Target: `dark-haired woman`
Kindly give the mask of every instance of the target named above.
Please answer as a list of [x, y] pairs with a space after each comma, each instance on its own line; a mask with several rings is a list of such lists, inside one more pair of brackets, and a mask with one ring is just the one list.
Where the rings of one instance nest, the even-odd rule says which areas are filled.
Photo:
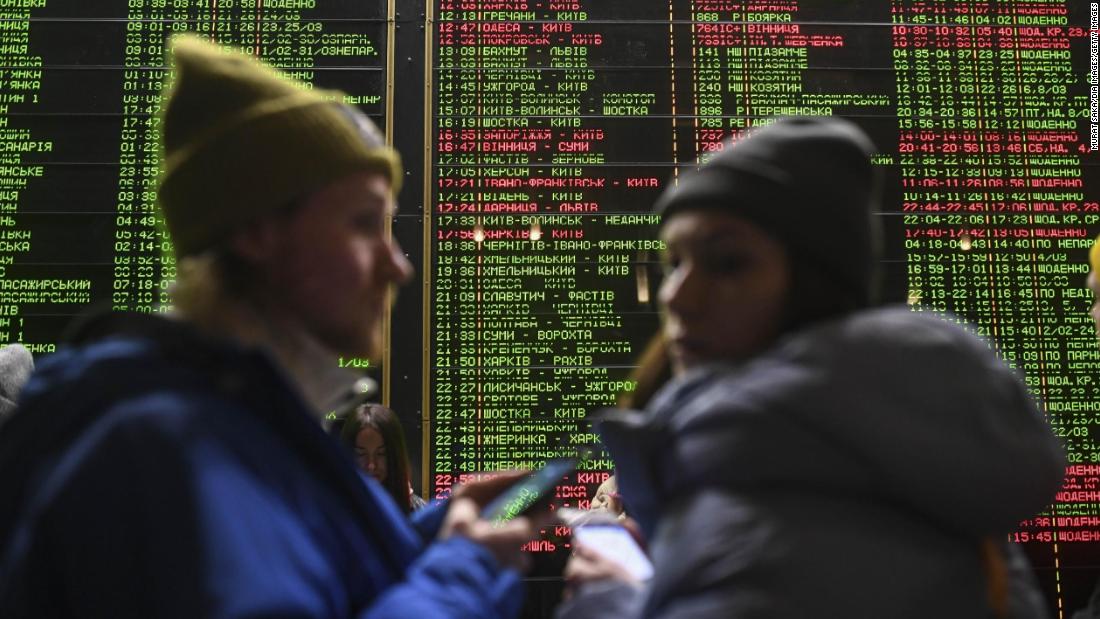
[[357, 464], [361, 470], [379, 482], [402, 510], [407, 514], [424, 506], [426, 502], [411, 489], [410, 467], [404, 435], [400, 422], [392, 410], [379, 404], [364, 404], [356, 409], [345, 421], [340, 433], [341, 441], [354, 452]]
[[807, 617], [961, 619], [1043, 615], [1026, 573], [1015, 581], [1004, 540], [1018, 523], [1046, 507], [1061, 484], [1064, 462], [1060, 447], [1019, 377], [999, 360], [984, 341], [938, 315], [876, 304], [877, 231], [872, 209], [877, 184], [870, 140], [855, 126], [839, 119], [783, 119], [733, 142], [660, 199], [666, 271], [659, 298], [675, 378], [639, 412], [617, 411], [597, 425], [614, 459], [621, 495], [649, 541], [656, 575], [646, 587], [610, 586], [592, 552], [578, 552], [569, 572], [582, 584], [558, 616], [585, 616], [797, 619]]

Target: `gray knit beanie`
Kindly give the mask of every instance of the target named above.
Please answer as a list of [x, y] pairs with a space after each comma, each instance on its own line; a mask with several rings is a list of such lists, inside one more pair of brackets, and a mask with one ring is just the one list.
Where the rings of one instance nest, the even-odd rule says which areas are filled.
[[860, 307], [873, 304], [877, 295], [877, 264], [880, 253], [878, 224], [872, 214], [877, 208], [879, 179], [870, 159], [874, 146], [864, 132], [851, 122], [832, 117], [788, 117], [753, 131], [740, 140], [724, 142], [724, 148], [696, 171], [685, 175], [677, 186], [667, 189], [654, 207], [665, 219], [680, 211], [701, 209], [725, 211], [753, 222], [786, 247], [794, 260], [806, 261], [814, 265]]

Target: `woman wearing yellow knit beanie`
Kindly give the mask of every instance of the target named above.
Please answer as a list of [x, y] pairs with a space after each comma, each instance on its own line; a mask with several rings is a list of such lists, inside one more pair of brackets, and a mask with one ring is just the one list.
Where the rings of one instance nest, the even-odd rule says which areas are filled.
[[364, 114], [340, 103], [341, 93], [310, 90], [250, 58], [190, 36], [173, 41], [175, 75], [162, 122], [165, 162], [158, 199], [180, 266], [175, 316], [107, 315], [90, 320], [77, 333], [74, 345], [41, 362], [22, 399], [22, 409], [0, 433], [0, 611], [6, 619], [38, 617], [293, 617], [302, 618], [425, 617], [507, 617], [516, 614], [522, 600], [520, 547], [535, 531], [527, 517], [496, 527], [479, 517], [479, 507], [511, 480], [503, 479], [457, 487], [454, 500], [422, 510], [411, 524], [378, 483], [359, 474], [349, 456], [321, 429], [320, 417], [358, 378], [337, 368], [337, 356], [375, 354], [389, 287], [410, 279], [412, 269], [388, 231], [400, 169], [397, 157]]

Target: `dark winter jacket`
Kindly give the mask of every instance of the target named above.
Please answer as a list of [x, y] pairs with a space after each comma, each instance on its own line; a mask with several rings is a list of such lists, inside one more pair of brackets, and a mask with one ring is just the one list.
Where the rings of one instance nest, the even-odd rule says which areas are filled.
[[428, 509], [419, 516], [419, 530], [411, 526], [379, 485], [362, 477], [337, 443], [328, 436], [266, 354], [204, 338], [183, 324], [152, 317], [98, 325], [92, 341], [46, 358], [24, 393], [20, 411], [0, 433], [0, 617], [181, 618], [507, 617], [516, 614], [523, 594], [517, 573], [500, 569], [485, 548], [459, 537], [432, 543], [445, 508]]
[[[621, 494], [649, 537], [657, 573], [635, 612], [645, 617], [800, 618], [811, 617], [944, 619], [993, 617], [980, 547], [983, 539], [1003, 540], [1019, 523], [1050, 504], [1065, 472], [1062, 450], [1020, 379], [979, 339], [962, 328], [933, 315], [891, 308], [862, 312], [797, 333], [742, 367], [708, 367], [684, 377], [658, 394], [648, 412], [610, 414], [598, 427], [616, 462]], [[1033, 591], [1011, 593], [1036, 604], [1040, 598]]]

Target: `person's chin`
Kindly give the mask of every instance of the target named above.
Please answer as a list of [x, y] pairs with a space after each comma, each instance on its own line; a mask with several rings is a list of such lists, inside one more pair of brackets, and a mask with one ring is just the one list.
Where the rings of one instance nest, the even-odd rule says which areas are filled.
[[368, 359], [372, 366], [377, 364], [381, 357], [382, 350], [381, 341], [381, 334], [360, 332], [352, 333], [331, 334], [323, 339], [324, 343], [332, 352], [343, 357]]
[[380, 363], [383, 352], [383, 348], [381, 344], [381, 337], [376, 337], [372, 335], [358, 338], [352, 345], [346, 347], [342, 354], [353, 357], [369, 359], [371, 366], [376, 366]]
[[383, 352], [383, 331], [381, 321], [377, 320], [373, 320], [358, 325], [353, 329], [349, 329], [344, 340], [342, 354], [370, 359], [373, 365], [379, 361]]
[[669, 348], [669, 354], [673, 366], [680, 371], [686, 371], [705, 362], [705, 357], [697, 346], [687, 343], [675, 342]]

